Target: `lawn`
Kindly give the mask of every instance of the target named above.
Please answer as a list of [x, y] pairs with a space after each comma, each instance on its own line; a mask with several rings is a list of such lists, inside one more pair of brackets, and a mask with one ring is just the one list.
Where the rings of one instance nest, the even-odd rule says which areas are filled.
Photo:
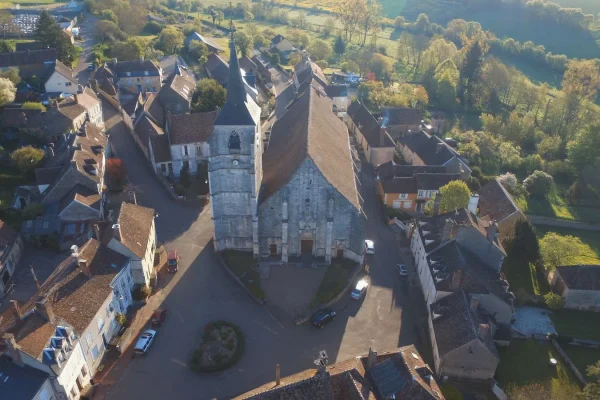
[[560, 310], [553, 311], [550, 317], [559, 335], [569, 336], [575, 338], [593, 340], [600, 340], [600, 319], [597, 312], [586, 311], [567, 309], [562, 309]]
[[264, 292], [261, 287], [260, 276], [258, 269], [258, 265], [250, 252], [228, 251], [222, 253], [222, 256], [228, 266], [254, 296], [260, 299], [264, 298]]
[[583, 230], [546, 226], [538, 225], [535, 227], [538, 238], [542, 238], [547, 232], [555, 232], [562, 235], [571, 235], [580, 238], [581, 240], [587, 247], [586, 251], [578, 258], [573, 262], [576, 264], [600, 264], [600, 231]]
[[550, 290], [547, 281], [542, 272], [538, 272], [534, 264], [527, 264], [519, 260], [514, 260], [510, 258], [507, 258], [504, 263], [502, 271], [505, 274], [510, 285], [510, 290], [516, 293], [519, 288], [525, 289], [526, 293], [540, 295], [546, 294]]
[[315, 307], [320, 304], [326, 303], [333, 299], [336, 295], [340, 293], [345, 286], [357, 267], [357, 264], [347, 260], [342, 262], [336, 261], [332, 261], [332, 264], [328, 268], [313, 299], [311, 301], [309, 308]]
[[0, 1], [0, 9], [10, 8], [14, 8], [16, 4], [28, 6], [38, 5], [45, 5], [54, 3], [58, 3], [58, 1], [54, 0], [12, 0], [14, 1], [8, 0], [3, 0], [5, 1]]
[[[576, 398], [581, 389], [576, 379], [566, 366], [561, 357], [552, 346], [550, 342], [529, 339], [525, 340], [513, 340], [508, 348], [502, 347], [498, 349], [500, 357], [500, 363], [496, 372], [496, 379], [503, 390], [522, 387], [531, 384], [538, 384], [543, 386], [550, 398], [555, 399], [563, 399]], [[549, 366], [549, 358], [554, 358], [559, 362], [555, 368]], [[544, 398], [541, 394], [539, 398]]]
[[582, 374], [589, 379], [591, 378], [587, 373], [587, 367], [600, 361], [600, 349], [587, 348], [583, 347], [564, 345], [563, 348], [566, 352], [571, 360]]
[[568, 220], [573, 220], [591, 223], [600, 223], [600, 209], [592, 207], [576, 206], [569, 205], [567, 201], [563, 196], [564, 188], [557, 185], [546, 199], [535, 198], [530, 196], [526, 201], [523, 199], [515, 199], [523, 212], [543, 216]]

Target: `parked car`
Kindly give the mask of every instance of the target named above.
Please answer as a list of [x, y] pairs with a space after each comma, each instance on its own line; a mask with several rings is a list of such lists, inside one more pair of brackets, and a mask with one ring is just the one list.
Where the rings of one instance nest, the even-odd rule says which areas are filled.
[[94, 63], [89, 63], [88, 66], [88, 71], [94, 71], [95, 67]]
[[317, 311], [312, 317], [311, 322], [315, 327], [322, 328], [336, 318], [336, 312], [329, 309], [325, 309]]
[[178, 262], [179, 258], [178, 255], [177, 250], [173, 250], [168, 253], [167, 271], [170, 273], [174, 273], [178, 271]]
[[157, 308], [152, 315], [151, 320], [152, 325], [157, 325], [162, 326], [167, 316], [167, 309], [163, 308]]
[[374, 242], [371, 240], [365, 240], [366, 255], [367, 254], [375, 254]]
[[144, 331], [137, 341], [134, 348], [133, 355], [146, 355], [155, 338], [157, 331], [149, 329]]
[[366, 279], [362, 279], [357, 282], [357, 283], [355, 287], [350, 294], [350, 296], [354, 299], [358, 300], [362, 298], [365, 294], [368, 286], [368, 283]]
[[404, 264], [397, 264], [397, 268], [399, 275], [403, 276], [407, 276], [408, 274], [408, 270], [406, 265]]

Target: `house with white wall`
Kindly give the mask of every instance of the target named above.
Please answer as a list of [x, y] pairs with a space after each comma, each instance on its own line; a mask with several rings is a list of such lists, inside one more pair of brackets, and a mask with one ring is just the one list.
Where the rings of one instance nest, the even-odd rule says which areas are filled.
[[134, 284], [149, 285], [151, 278], [155, 275], [154, 266], [154, 259], [156, 246], [155, 211], [156, 210], [129, 203], [123, 203], [121, 207], [120, 213], [116, 224], [109, 228], [105, 234], [108, 247], [124, 255], [129, 258], [131, 265], [131, 270]]
[[65, 93], [74, 94], [78, 92], [78, 83], [77, 79], [74, 75], [73, 70], [57, 60], [55, 64], [54, 69], [47, 78], [44, 84], [45, 89], [47, 93]]
[[24, 249], [24, 244], [20, 235], [9, 225], [0, 220], [0, 296], [4, 295], [8, 289], [11, 283], [11, 279], [20, 260]]
[[0, 356], [0, 376], [4, 378], [2, 385], [2, 393], [6, 398], [14, 400], [45, 400], [58, 398], [58, 394], [52, 382], [53, 377], [49, 373], [22, 363], [17, 355], [15, 361], [6, 353]]

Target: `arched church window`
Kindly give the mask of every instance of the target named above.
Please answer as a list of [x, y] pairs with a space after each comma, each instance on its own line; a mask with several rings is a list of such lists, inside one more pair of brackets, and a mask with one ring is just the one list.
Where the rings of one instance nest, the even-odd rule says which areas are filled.
[[230, 136], [229, 141], [229, 149], [233, 151], [239, 151], [241, 148], [241, 141], [238, 133], [234, 131], [233, 131]]

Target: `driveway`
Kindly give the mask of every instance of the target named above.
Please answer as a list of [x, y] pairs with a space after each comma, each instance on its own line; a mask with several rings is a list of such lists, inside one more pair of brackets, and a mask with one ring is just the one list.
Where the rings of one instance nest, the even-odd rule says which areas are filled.
[[[274, 379], [275, 365], [280, 364], [283, 377], [314, 366], [313, 362], [320, 350], [326, 350], [332, 363], [367, 353], [370, 346], [382, 352], [414, 342], [414, 329], [410, 310], [408, 297], [393, 267], [399, 259], [397, 243], [380, 215], [380, 207], [375, 197], [373, 179], [365, 176], [364, 183], [365, 211], [368, 217], [366, 226], [368, 237], [376, 242], [376, 254], [368, 258], [371, 274], [371, 286], [362, 303], [344, 298], [334, 308], [338, 313], [338, 318], [323, 330], [317, 330], [308, 324], [297, 326], [289, 319], [278, 319], [252, 300], [222, 269], [214, 259], [211, 240], [213, 228], [209, 206], [201, 214], [197, 209], [174, 203], [155, 180], [149, 164], [137, 148], [122, 122], [110, 106], [104, 105], [107, 126], [115, 150], [125, 163], [130, 181], [139, 187], [138, 204], [154, 208], [160, 214], [156, 221], [158, 238], [168, 249], [177, 248], [181, 257], [180, 269], [165, 289], [156, 295], [163, 306], [169, 309], [169, 319], [159, 330], [156, 342], [147, 357], [132, 359], [121, 378], [108, 393], [109, 399], [162, 399], [172, 397], [201, 399], [228, 398]], [[204, 325], [215, 319], [229, 320], [239, 325], [246, 336], [246, 351], [239, 363], [229, 370], [217, 374], [199, 375], [187, 369], [186, 364], [191, 351], [197, 343]]]

